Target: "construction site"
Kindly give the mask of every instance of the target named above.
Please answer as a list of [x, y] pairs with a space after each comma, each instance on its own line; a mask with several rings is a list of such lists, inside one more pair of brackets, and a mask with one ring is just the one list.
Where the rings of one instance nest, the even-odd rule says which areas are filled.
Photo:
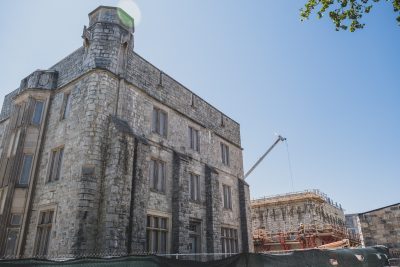
[[313, 248], [337, 248], [358, 247], [360, 244], [360, 239], [358, 235], [348, 231], [345, 225], [345, 216], [341, 205], [335, 202], [326, 195], [318, 190], [306, 190], [304, 191], [266, 197], [256, 199], [251, 202], [252, 215], [253, 237], [255, 252], [280, 251]]

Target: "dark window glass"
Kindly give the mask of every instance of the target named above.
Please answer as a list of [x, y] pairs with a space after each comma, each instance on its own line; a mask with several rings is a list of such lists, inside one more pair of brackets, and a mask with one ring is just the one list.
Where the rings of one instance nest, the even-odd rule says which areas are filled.
[[57, 149], [52, 151], [51, 154], [50, 165], [49, 172], [49, 176], [48, 180], [49, 182], [54, 181], [58, 181], [60, 178], [61, 169], [62, 165], [63, 155], [63, 148], [59, 148]]
[[189, 126], [189, 142], [190, 148], [196, 151], [199, 151], [199, 131]]
[[33, 256], [44, 256], [47, 254], [51, 231], [54, 212], [53, 210], [47, 210], [49, 211], [44, 211], [39, 213], [39, 219], [37, 229], [35, 245], [35, 255]]
[[32, 163], [33, 155], [24, 155], [22, 169], [19, 181], [20, 186], [21, 185], [28, 185], [29, 183], [30, 174]]
[[4, 207], [7, 193], [8, 189], [7, 185], [6, 187], [0, 188], [0, 215], [3, 214]]
[[10, 222], [10, 225], [16, 226], [21, 224], [22, 218], [22, 214], [12, 214]]
[[238, 244], [237, 231], [236, 229], [228, 228], [221, 228], [221, 237], [222, 253], [238, 253]]
[[42, 114], [44, 103], [40, 101], [36, 101], [34, 109], [34, 112], [32, 118], [32, 124], [39, 125], [41, 123], [42, 115]]
[[148, 215], [147, 218], [146, 241], [147, 245], [147, 251], [154, 253], [167, 253], [167, 236], [168, 232], [167, 227], [167, 218], [155, 216]]
[[154, 160], [153, 158], [150, 163], [150, 188], [157, 191], [161, 192], [165, 192], [165, 162], [158, 160]]
[[70, 93], [66, 93], [65, 95], [64, 93], [64, 106], [62, 119], [68, 118], [70, 112], [71, 104], [71, 95]]
[[155, 108], [153, 109], [152, 120], [152, 131], [162, 136], [166, 137], [167, 135], [167, 126], [168, 122], [167, 113], [157, 108]]
[[[199, 221], [189, 221], [189, 253], [201, 253], [201, 222]], [[196, 260], [200, 260], [200, 255], [196, 255], [195, 258]]]
[[226, 185], [223, 185], [223, 194], [224, 208], [228, 209], [232, 209], [231, 192], [231, 187]]
[[189, 179], [190, 198], [190, 199], [194, 201], [199, 201], [200, 199], [200, 176], [195, 174], [192, 174], [191, 172]]
[[19, 230], [17, 229], [9, 229], [7, 235], [6, 246], [5, 253], [6, 259], [7, 257], [11, 258], [15, 256], [16, 254], [17, 243], [19, 232]]
[[221, 151], [222, 163], [225, 165], [229, 165], [229, 147], [226, 145], [222, 143], [221, 144]]

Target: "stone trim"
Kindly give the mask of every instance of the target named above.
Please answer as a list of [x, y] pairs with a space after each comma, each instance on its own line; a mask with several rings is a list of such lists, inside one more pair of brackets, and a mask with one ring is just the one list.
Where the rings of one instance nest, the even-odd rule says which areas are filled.
[[248, 224], [248, 205], [246, 205], [246, 204], [245, 184], [242, 179], [238, 179], [239, 202], [240, 222], [241, 231], [242, 247], [242, 251], [240, 252], [245, 252], [245, 253], [249, 252], [249, 245]]
[[190, 160], [187, 156], [174, 151], [173, 154], [173, 174], [172, 179], [173, 179], [172, 212], [172, 253], [187, 253], [188, 251], [187, 243], [189, 236], [189, 217], [190, 213], [189, 204], [189, 183], [187, 178], [189, 173], [188, 170], [188, 164]]

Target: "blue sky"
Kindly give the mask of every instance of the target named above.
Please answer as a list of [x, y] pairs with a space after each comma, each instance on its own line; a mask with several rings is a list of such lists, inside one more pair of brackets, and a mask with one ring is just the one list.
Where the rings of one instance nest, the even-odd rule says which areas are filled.
[[[292, 1], [255, 0], [251, 1], [216, 0], [169, 1], [137, 0], [142, 19], [135, 29], [135, 51], [211, 103], [241, 124], [242, 145], [244, 149], [244, 165], [246, 171], [276, 139], [275, 132], [287, 136], [292, 166], [295, 190], [318, 188], [342, 205], [348, 213], [366, 211], [399, 202], [400, 172], [400, 87], [399, 83], [400, 41], [400, 27], [396, 25], [394, 13], [386, 2], [378, 4], [364, 20], [367, 24], [365, 29], [354, 33], [336, 31], [328, 19], [300, 22], [299, 10], [306, 0]], [[1, 71], [0, 97], [19, 86], [20, 80], [35, 70], [48, 68], [80, 46], [83, 26], [88, 24], [87, 14], [99, 5], [117, 5], [119, 1], [45, 0], [0, 1], [0, 15]], [[247, 180], [251, 187], [252, 198], [292, 191], [285, 143], [279, 144]]]

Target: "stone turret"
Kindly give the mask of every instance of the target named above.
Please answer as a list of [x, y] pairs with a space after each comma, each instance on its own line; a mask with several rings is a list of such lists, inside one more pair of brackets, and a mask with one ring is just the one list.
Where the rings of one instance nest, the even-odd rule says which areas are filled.
[[128, 49], [133, 49], [134, 45], [134, 40], [133, 36], [134, 30], [134, 19], [121, 9], [114, 7], [100, 6], [89, 14], [89, 27], [84, 27], [82, 38], [84, 39], [85, 54], [84, 67], [87, 68], [99, 68], [106, 69], [115, 73], [122, 75], [126, 65], [126, 60]]

